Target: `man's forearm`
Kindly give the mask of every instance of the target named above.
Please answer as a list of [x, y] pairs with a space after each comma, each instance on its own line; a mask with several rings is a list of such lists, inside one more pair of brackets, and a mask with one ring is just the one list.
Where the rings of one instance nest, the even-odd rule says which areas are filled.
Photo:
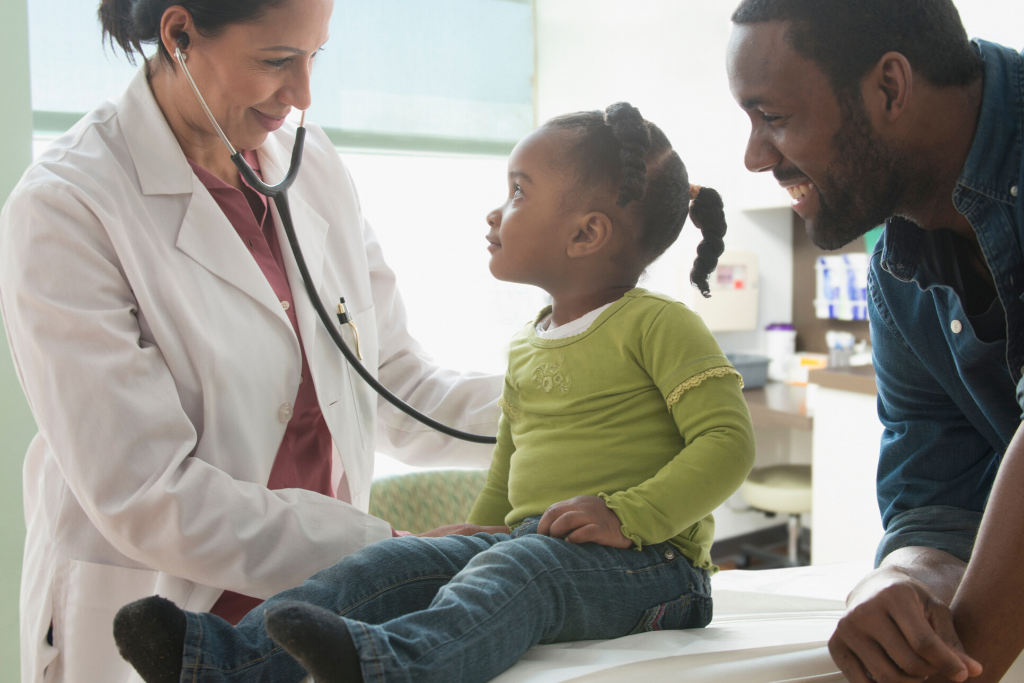
[[[873, 584], [898, 580], [908, 577], [919, 581], [929, 588], [933, 595], [947, 605], [951, 603], [964, 575], [967, 564], [947, 552], [929, 547], [911, 546], [894, 551], [885, 558], [874, 574]], [[856, 597], [856, 590], [851, 596], [851, 603]]]
[[1024, 629], [1020, 625], [1024, 602], [1024, 583], [1021, 579], [1024, 565], [1024, 428], [1019, 427], [1005, 454], [982, 521], [972, 558], [952, 604], [956, 629], [968, 654], [981, 662], [986, 669], [977, 682], [998, 681], [1024, 648]]

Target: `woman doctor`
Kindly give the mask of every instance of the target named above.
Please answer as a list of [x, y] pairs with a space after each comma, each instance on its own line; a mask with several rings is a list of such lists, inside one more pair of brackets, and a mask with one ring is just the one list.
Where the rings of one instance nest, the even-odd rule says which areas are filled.
[[[0, 304], [19, 376], [40, 430], [27, 452], [24, 474], [27, 527], [21, 599], [22, 681], [121, 682], [135, 674], [116, 652], [110, 626], [118, 608], [140, 597], [160, 593], [187, 610], [212, 611], [235, 621], [259, 600], [294, 585], [345, 555], [394, 533], [388, 524], [367, 514], [374, 449], [399, 453], [406, 461], [486, 466], [490, 448], [440, 437], [378, 399], [350, 368], [315, 317], [273, 207], [244, 184], [173, 56], [176, 45], [226, 136], [272, 185], [286, 173], [296, 128], [284, 116], [310, 106], [310, 69], [327, 36], [333, 0], [104, 0], [99, 9], [104, 31], [130, 55], [146, 42], [159, 47], [118, 100], [101, 104], [54, 144], [24, 176], [0, 216]], [[354, 186], [331, 143], [318, 127], [309, 126], [302, 168], [289, 194], [297, 234], [319, 294], [327, 303], [343, 295], [360, 331], [363, 360], [395, 394], [441, 421], [476, 433], [495, 434], [501, 377], [452, 373], [435, 367], [406, 331], [403, 304], [374, 235], [362, 216]]]

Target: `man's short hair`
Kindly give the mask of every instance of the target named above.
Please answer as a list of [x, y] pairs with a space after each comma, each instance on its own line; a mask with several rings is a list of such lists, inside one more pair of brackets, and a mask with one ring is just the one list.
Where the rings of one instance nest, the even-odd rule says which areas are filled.
[[793, 22], [787, 32], [789, 41], [796, 52], [816, 63], [829, 79], [838, 97], [853, 95], [861, 80], [887, 51], [898, 52], [906, 58], [915, 71], [936, 86], [963, 86], [974, 82], [983, 74], [983, 63], [969, 41], [957, 10], [951, 0], [743, 0], [732, 16], [733, 23], [748, 24], [779, 20]]

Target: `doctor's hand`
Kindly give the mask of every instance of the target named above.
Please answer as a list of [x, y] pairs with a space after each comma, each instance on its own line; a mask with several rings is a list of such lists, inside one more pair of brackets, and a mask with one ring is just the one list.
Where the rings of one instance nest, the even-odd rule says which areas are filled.
[[601, 497], [593, 496], [578, 496], [567, 500], [553, 504], [546, 510], [539, 523], [536, 533], [562, 539], [576, 544], [592, 542], [607, 546], [625, 549], [633, 546], [633, 541], [621, 533], [622, 522]]
[[471, 536], [478, 533], [497, 534], [508, 534], [510, 529], [506, 526], [483, 526], [466, 523], [461, 524], [447, 525], [422, 533], [415, 535], [419, 537], [441, 537], [451, 535], [456, 535]]
[[981, 674], [982, 665], [967, 655], [955, 630], [952, 611], [926, 584], [895, 567], [883, 566], [864, 579], [850, 594], [847, 613], [840, 621], [829, 643], [832, 658], [850, 683], [915, 683], [932, 676], [960, 682]]

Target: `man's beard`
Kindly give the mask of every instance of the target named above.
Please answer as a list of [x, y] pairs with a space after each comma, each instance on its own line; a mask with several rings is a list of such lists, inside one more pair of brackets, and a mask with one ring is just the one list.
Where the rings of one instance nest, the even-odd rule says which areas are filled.
[[896, 213], [896, 207], [905, 194], [915, 169], [901, 154], [877, 136], [865, 111], [863, 102], [858, 92], [856, 97], [840, 97], [844, 122], [832, 142], [834, 161], [824, 173], [824, 185], [817, 185], [819, 207], [816, 215], [807, 224], [807, 232], [813, 242], [821, 248], [829, 250], [838, 249], [877, 226]]

